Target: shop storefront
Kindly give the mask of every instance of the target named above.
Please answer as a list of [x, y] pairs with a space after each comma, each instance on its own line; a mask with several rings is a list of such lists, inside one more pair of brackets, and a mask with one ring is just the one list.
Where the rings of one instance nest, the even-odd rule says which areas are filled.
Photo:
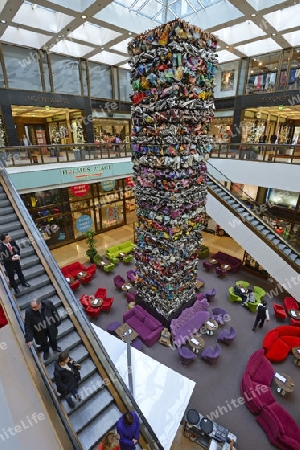
[[98, 233], [127, 224], [133, 223], [136, 219], [135, 214], [135, 205], [132, 180], [131, 177], [118, 180], [108, 180], [92, 184], [83, 184], [74, 186], [67, 188], [46, 190], [26, 193], [20, 195], [41, 234], [50, 248], [54, 248], [82, 239], [85, 232], [92, 228]]

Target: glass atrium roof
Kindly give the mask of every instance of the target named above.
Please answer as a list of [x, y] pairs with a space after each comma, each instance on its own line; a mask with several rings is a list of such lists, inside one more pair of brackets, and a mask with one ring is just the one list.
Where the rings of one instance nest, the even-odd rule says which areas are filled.
[[64, 55], [81, 57], [102, 63], [128, 68], [127, 42], [135, 35], [179, 17], [216, 35], [219, 40], [218, 54], [220, 63], [234, 60], [244, 56], [254, 56], [292, 46], [300, 46], [300, 5], [294, 0], [101, 0], [59, 0], [38, 0], [34, 2], [18, 0], [0, 0], [0, 42], [46, 50]]

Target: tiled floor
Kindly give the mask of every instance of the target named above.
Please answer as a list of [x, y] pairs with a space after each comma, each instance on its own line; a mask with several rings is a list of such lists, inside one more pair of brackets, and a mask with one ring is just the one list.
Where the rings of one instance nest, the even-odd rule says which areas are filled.
[[[97, 235], [96, 238], [97, 241], [96, 246], [99, 253], [103, 255], [108, 247], [129, 240], [134, 241], [134, 232], [133, 225], [127, 225], [120, 228], [109, 231], [104, 234]], [[76, 260], [86, 264], [87, 258], [85, 254], [86, 248], [85, 241], [80, 241], [51, 251], [59, 266], [63, 266]], [[231, 237], [220, 237], [207, 233], [203, 233], [203, 244], [209, 247], [211, 253], [215, 253], [219, 250], [223, 250], [227, 253], [242, 259], [243, 257], [244, 251]], [[171, 450], [201, 450], [200, 446], [184, 437], [182, 431], [182, 427], [179, 427], [178, 431], [174, 440]]]

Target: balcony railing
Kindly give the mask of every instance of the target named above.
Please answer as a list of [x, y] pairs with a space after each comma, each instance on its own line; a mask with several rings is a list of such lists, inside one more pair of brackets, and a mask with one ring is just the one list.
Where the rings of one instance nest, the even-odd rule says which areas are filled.
[[249, 160], [261, 162], [278, 163], [300, 164], [300, 145], [276, 144], [243, 143], [234, 144], [232, 143], [214, 143], [210, 152], [210, 157], [213, 158], [238, 159], [245, 160]]
[[58, 145], [49, 145], [10, 147], [4, 147], [0, 148], [0, 159], [6, 167], [17, 166], [25, 166], [37, 164], [44, 164], [63, 163], [81, 161], [91, 160], [112, 159], [126, 157], [131, 157], [131, 144], [126, 143], [118, 144], [113, 143], [109, 144], [93, 144], [80, 144]]

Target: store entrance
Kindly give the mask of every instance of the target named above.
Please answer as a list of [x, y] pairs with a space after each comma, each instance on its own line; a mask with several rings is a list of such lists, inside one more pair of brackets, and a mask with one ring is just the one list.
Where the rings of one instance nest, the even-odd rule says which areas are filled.
[[85, 143], [85, 138], [82, 118], [83, 116], [83, 111], [74, 109], [54, 108], [49, 106], [41, 107], [12, 105], [12, 115], [15, 123], [18, 139], [21, 146], [38, 145]]

